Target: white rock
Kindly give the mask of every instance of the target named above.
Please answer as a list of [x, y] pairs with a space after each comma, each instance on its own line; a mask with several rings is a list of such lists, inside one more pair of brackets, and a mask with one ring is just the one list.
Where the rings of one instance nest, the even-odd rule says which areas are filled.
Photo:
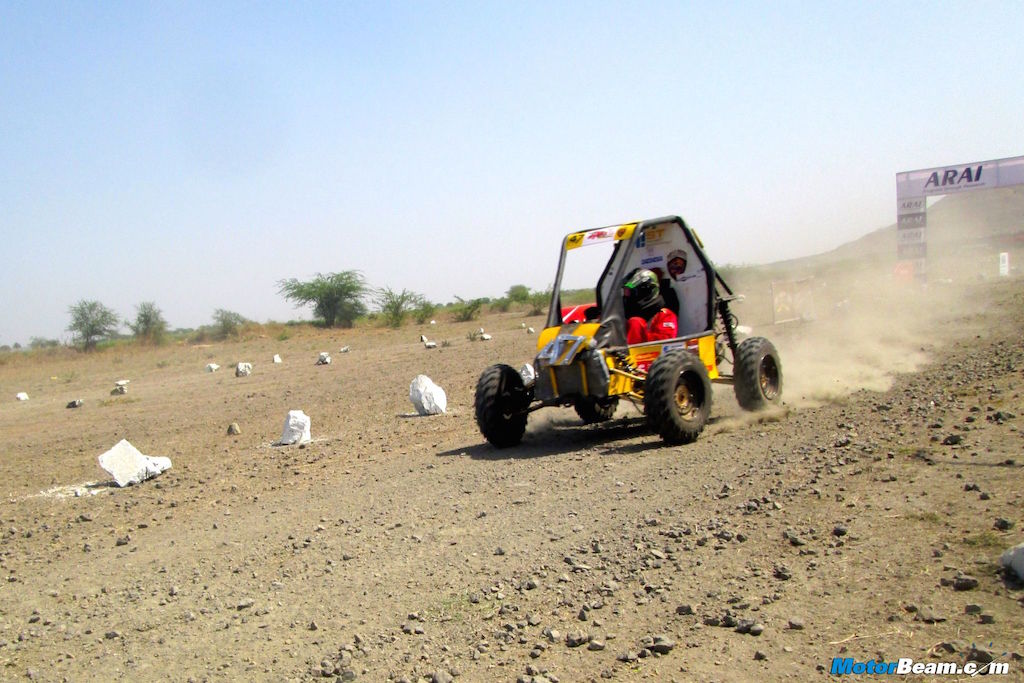
[[339, 351], [341, 353], [349, 353], [350, 351], [350, 347], [351, 346], [347, 345], [345, 346], [340, 348]]
[[529, 334], [533, 334], [535, 333], [535, 329], [532, 327], [528, 327], [527, 329], [527, 333]]
[[243, 362], [239, 362], [236, 367], [235, 372], [236, 377], [248, 376], [251, 375], [253, 367], [251, 363]]
[[421, 334], [420, 337], [420, 342], [422, 343], [426, 343], [428, 340], [426, 336]]
[[126, 440], [123, 439], [112, 448], [98, 457], [99, 465], [112, 476], [119, 487], [140, 483], [145, 480], [153, 477], [171, 468], [171, 461], [168, 457], [150, 456], [145, 456]]
[[480, 339], [485, 341], [487, 340], [491, 340], [492, 338], [491, 334], [485, 333], [481, 333], [480, 335]]
[[21, 401], [25, 401], [29, 400], [29, 395], [25, 392], [18, 392], [16, 395], [16, 400]]
[[432, 325], [436, 325], [436, 321], [435, 320], [431, 320], [429, 324]]
[[279, 354], [274, 354], [273, 359], [272, 357], [272, 362], [276, 364], [279, 364], [283, 362]]
[[432, 349], [437, 348], [437, 343], [433, 341], [425, 341], [424, 345], [426, 349]]
[[331, 357], [328, 352], [320, 352], [316, 365], [329, 365], [332, 361]]
[[1024, 580], [1024, 542], [1005, 551], [1002, 555], [1000, 560], [1002, 565], [1016, 574], [1020, 580]]
[[536, 381], [536, 372], [532, 364], [526, 363], [521, 368], [519, 372], [525, 386], [529, 387]]
[[411, 382], [409, 398], [420, 415], [432, 415], [446, 412], [446, 395], [443, 389], [437, 385], [428, 377], [424, 375], [419, 375]]
[[308, 443], [311, 439], [311, 421], [310, 417], [300, 410], [291, 410], [287, 415], [281, 437], [275, 445], [287, 445]]
[[130, 382], [130, 380], [126, 379], [122, 379], [114, 382], [115, 386], [127, 386]]
[[215, 372], [220, 369], [219, 365], [215, 363], [209, 363], [205, 368], [207, 372]]

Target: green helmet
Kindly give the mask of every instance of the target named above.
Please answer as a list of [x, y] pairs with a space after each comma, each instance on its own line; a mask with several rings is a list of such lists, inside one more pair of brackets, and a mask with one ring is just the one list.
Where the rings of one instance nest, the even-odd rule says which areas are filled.
[[641, 309], [653, 304], [658, 296], [660, 290], [657, 276], [652, 271], [645, 269], [636, 269], [627, 276], [623, 283], [623, 295], [627, 302], [627, 308], [633, 307]]

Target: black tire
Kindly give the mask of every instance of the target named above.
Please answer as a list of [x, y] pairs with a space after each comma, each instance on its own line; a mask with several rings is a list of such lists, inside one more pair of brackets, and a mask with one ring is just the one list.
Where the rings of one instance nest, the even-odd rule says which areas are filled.
[[580, 397], [574, 403], [574, 408], [579, 417], [587, 424], [597, 423], [610, 420], [614, 415], [618, 405], [618, 397], [596, 399], [589, 397]]
[[521, 442], [527, 422], [527, 414], [524, 410], [529, 406], [530, 399], [519, 373], [509, 365], [498, 364], [488, 368], [483, 372], [478, 381], [475, 394], [475, 409], [476, 421], [483, 436], [493, 445], [498, 448], [505, 448], [517, 445]]
[[734, 389], [737, 400], [741, 408], [748, 411], [758, 411], [781, 402], [783, 374], [777, 350], [770, 341], [762, 337], [752, 337], [742, 341], [737, 348], [737, 359], [734, 368]]
[[673, 444], [691, 443], [696, 440], [704, 428], [710, 415], [712, 399], [712, 388], [706, 367], [696, 355], [684, 349], [677, 349], [661, 354], [651, 366], [645, 383], [644, 396], [644, 405], [648, 423], [667, 442]]

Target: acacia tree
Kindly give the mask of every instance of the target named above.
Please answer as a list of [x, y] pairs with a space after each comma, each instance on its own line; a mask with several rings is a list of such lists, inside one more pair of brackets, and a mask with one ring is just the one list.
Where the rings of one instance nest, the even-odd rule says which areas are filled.
[[66, 331], [72, 332], [74, 342], [81, 344], [84, 350], [89, 351], [95, 349], [99, 340], [111, 337], [117, 333], [120, 322], [114, 311], [95, 300], [81, 300], [68, 308], [72, 319]]
[[245, 317], [236, 312], [224, 309], [216, 309], [213, 315], [215, 334], [218, 339], [225, 339], [238, 336], [241, 330], [242, 326], [249, 322]]
[[161, 344], [165, 338], [168, 326], [167, 321], [163, 318], [161, 310], [156, 306], [155, 302], [142, 302], [136, 306], [136, 318], [134, 322], [127, 322], [137, 340], [154, 344]]
[[513, 303], [525, 304], [529, 302], [530, 291], [528, 287], [521, 284], [510, 286], [506, 294], [506, 298]]
[[350, 270], [337, 273], [318, 274], [310, 281], [300, 281], [294, 278], [278, 281], [279, 293], [298, 307], [309, 304], [314, 305], [314, 315], [323, 319], [326, 327], [351, 327], [356, 319], [368, 311], [363, 300], [367, 292], [367, 285], [360, 271]]
[[379, 288], [374, 295], [374, 300], [379, 308], [385, 324], [393, 328], [401, 327], [407, 314], [421, 304], [424, 300], [422, 296], [404, 289], [399, 294], [388, 288]]

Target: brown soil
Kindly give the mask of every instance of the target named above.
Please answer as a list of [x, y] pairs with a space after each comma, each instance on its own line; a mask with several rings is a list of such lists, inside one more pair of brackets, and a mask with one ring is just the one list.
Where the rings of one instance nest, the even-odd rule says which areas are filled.
[[[536, 340], [520, 327], [543, 322], [514, 313], [420, 329], [306, 332], [203, 347], [115, 350], [89, 355], [5, 356], [0, 369], [2, 536], [0, 563], [0, 678], [48, 680], [467, 680], [801, 680], [826, 678], [833, 658], [963, 662], [972, 642], [1011, 662], [1009, 679], [1024, 680], [1024, 591], [998, 569], [999, 554], [1022, 540], [1022, 466], [1024, 462], [1024, 280], [882, 294], [893, 286], [867, 287], [813, 322], [756, 329], [779, 346], [786, 378], [785, 408], [762, 415], [742, 414], [727, 386], [717, 386], [712, 422], [697, 444], [666, 448], [628, 404], [611, 423], [583, 427], [569, 408], [534, 413], [522, 446], [499, 451], [482, 441], [471, 406], [476, 379], [488, 364], [531, 360]], [[136, 487], [112, 488], [95, 458], [124, 437], [146, 454], [170, 456], [173, 469]], [[448, 391], [448, 415], [414, 417], [408, 383], [423, 372]], [[291, 408], [311, 415], [314, 441], [305, 447], [272, 447]], [[423, 331], [451, 345], [428, 351], [416, 340]], [[237, 379], [230, 370], [237, 360], [254, 363], [254, 375]], [[968, 591], [949, 585], [962, 572], [978, 580]], [[466, 336], [482, 323], [495, 338], [485, 343]], [[131, 379], [127, 396], [109, 396], [114, 380]], [[731, 624], [764, 626], [759, 636], [712, 623]], [[332, 351], [333, 365], [314, 366], [319, 351]], [[203, 372], [209, 361], [224, 366], [217, 374]], [[236, 421], [242, 435], [225, 434]]]

